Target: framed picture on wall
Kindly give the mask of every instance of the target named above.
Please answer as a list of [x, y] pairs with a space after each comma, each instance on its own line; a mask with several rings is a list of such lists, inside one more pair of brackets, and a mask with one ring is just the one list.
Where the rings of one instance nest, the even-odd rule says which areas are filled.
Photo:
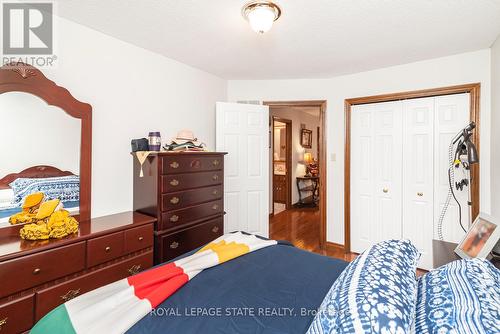
[[312, 146], [312, 130], [305, 129], [301, 129], [301, 146], [305, 148], [311, 148]]
[[499, 239], [500, 235], [500, 229], [496, 223], [492, 221], [491, 217], [481, 213], [476, 219], [465, 236], [455, 249], [455, 251], [461, 258], [485, 258], [491, 251]]

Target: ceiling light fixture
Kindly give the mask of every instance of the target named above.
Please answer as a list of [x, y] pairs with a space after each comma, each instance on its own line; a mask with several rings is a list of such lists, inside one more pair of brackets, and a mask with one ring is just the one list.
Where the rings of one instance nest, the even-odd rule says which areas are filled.
[[272, 28], [274, 21], [278, 20], [281, 15], [281, 10], [279, 6], [274, 3], [270, 1], [251, 1], [245, 5], [242, 9], [242, 14], [245, 19], [247, 19], [251, 27], [254, 31], [262, 34], [268, 31]]

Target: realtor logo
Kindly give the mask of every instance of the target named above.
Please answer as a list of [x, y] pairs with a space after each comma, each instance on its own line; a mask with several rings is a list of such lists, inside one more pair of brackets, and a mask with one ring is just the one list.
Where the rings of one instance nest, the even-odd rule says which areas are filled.
[[51, 55], [53, 52], [53, 3], [13, 3], [2, 3], [3, 19], [3, 55]]

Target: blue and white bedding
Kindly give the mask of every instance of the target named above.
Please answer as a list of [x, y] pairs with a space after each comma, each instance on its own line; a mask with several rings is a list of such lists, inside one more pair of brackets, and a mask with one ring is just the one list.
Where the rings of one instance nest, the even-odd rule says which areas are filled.
[[80, 192], [79, 177], [75, 175], [70, 176], [43, 178], [18, 178], [9, 184], [10, 189], [1, 190], [0, 197], [0, 223], [4, 223], [12, 215], [22, 211], [21, 207], [25, 197], [30, 194], [38, 192], [44, 192], [46, 200], [56, 199], [60, 199], [66, 209], [74, 209], [68, 211], [74, 211], [79, 208], [79, 196]]

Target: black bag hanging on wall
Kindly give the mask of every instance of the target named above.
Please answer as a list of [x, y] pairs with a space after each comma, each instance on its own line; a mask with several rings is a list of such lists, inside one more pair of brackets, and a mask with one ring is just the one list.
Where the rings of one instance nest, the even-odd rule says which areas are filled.
[[141, 139], [132, 139], [131, 144], [131, 146], [132, 152], [143, 151], [149, 151], [149, 146], [148, 139], [144, 138], [139, 138]]

